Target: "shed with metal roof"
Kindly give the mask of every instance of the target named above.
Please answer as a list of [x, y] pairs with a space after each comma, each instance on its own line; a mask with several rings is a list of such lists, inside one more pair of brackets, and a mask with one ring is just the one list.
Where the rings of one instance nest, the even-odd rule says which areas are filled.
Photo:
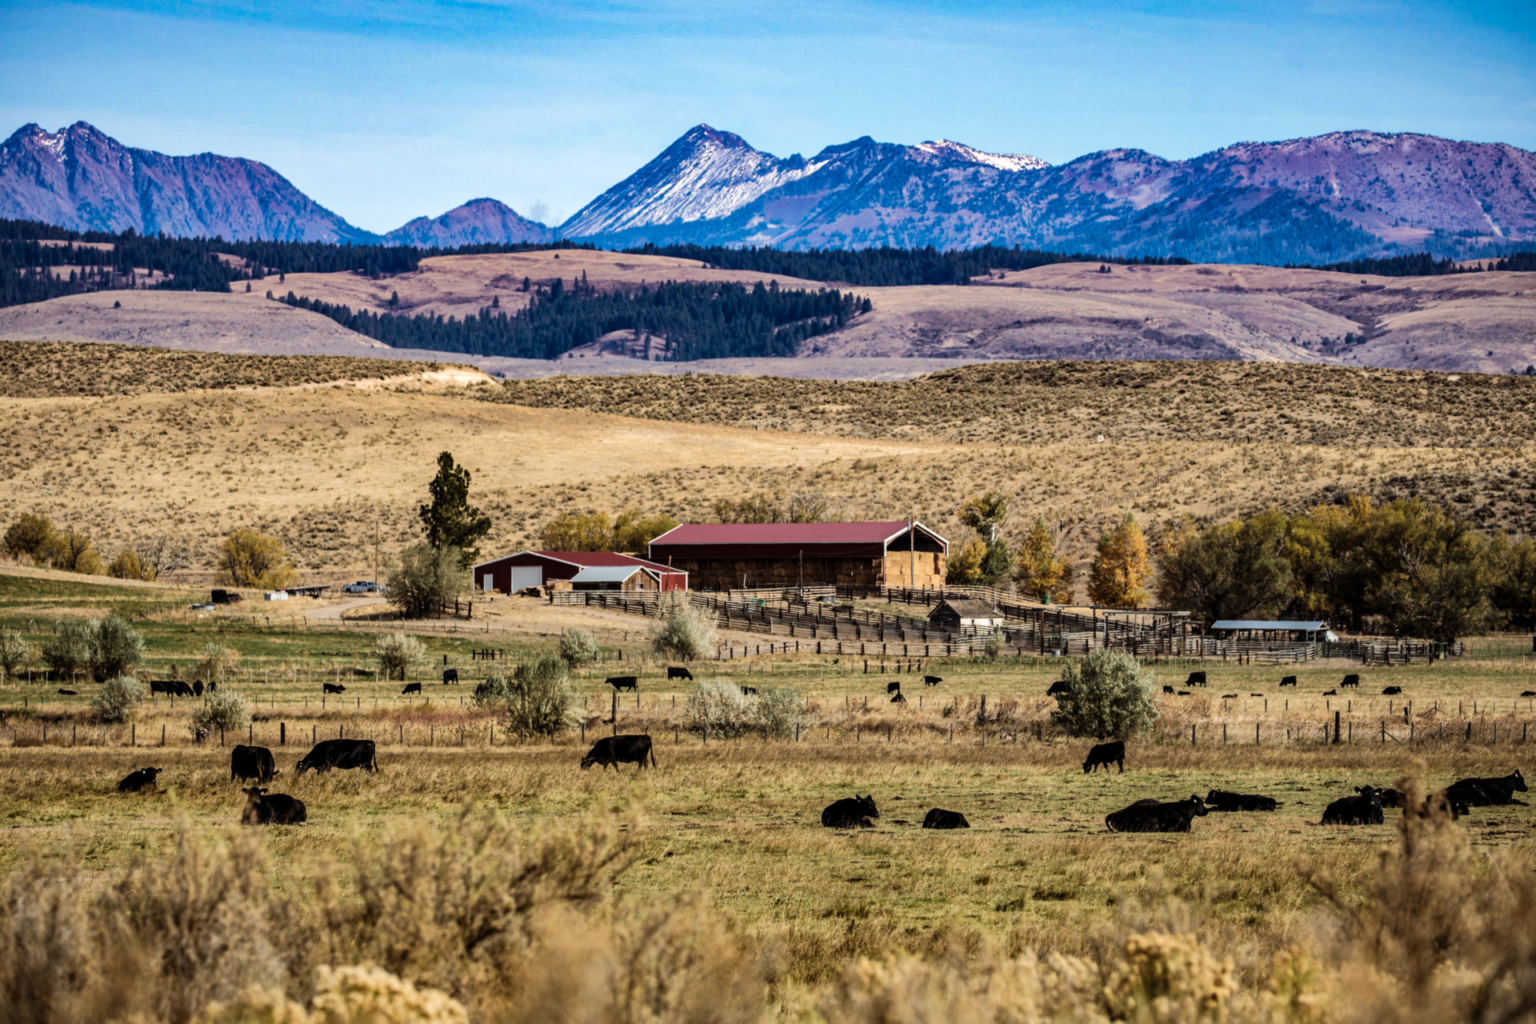
[[1338, 637], [1330, 630], [1326, 622], [1319, 620], [1218, 620], [1211, 625], [1211, 633], [1221, 639], [1290, 639], [1304, 642], [1337, 641]]
[[478, 563], [472, 569], [473, 586], [479, 590], [518, 593], [531, 588], [567, 589], [602, 589], [668, 591], [687, 590], [688, 576], [686, 572], [632, 556], [613, 552], [572, 552], [527, 550]]
[[738, 524], [683, 524], [652, 541], [647, 552], [651, 561], [688, 571], [694, 589], [720, 589], [838, 585], [874, 588], [880, 586], [943, 586], [947, 568], [947, 540], [921, 523], [901, 521], [865, 522]]

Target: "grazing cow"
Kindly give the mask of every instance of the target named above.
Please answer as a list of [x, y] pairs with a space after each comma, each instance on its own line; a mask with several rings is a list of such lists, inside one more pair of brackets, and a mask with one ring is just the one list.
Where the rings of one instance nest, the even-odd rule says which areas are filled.
[[1403, 692], [1401, 686], [1394, 685], [1385, 687], [1382, 692], [1383, 695], [1399, 695]]
[[922, 827], [928, 829], [951, 829], [970, 828], [969, 823], [962, 813], [937, 808], [933, 808], [926, 814]]
[[1333, 696], [1337, 695], [1337, 688], [1327, 691], [1323, 691], [1322, 696]]
[[201, 680], [195, 680], [192, 684], [193, 695], [200, 698], [203, 694], [205, 689], [204, 684]]
[[743, 695], [749, 695], [756, 696], [758, 691], [756, 687], [746, 685], [742, 685], [740, 688]]
[[602, 738], [596, 742], [590, 752], [580, 761], [580, 767], [584, 770], [597, 763], [604, 767], [613, 766], [617, 772], [619, 763], [636, 763], [638, 769], [644, 769], [648, 758], [652, 767], [656, 766], [651, 738], [648, 734], [628, 734]]
[[1360, 684], [1360, 678], [1358, 674], [1347, 674], [1343, 679], [1340, 685], [1342, 687], [1358, 687]]
[[935, 686], [943, 682], [942, 677], [931, 675], [924, 675], [923, 680], [925, 686]]
[[217, 682], [209, 681], [206, 687], [206, 692], [211, 694], [217, 692]]
[[1238, 695], [1234, 693], [1230, 694], [1226, 694], [1222, 695], [1222, 700], [1233, 699], [1237, 699]]
[[821, 819], [823, 826], [831, 828], [848, 828], [867, 823], [868, 819], [879, 818], [879, 813], [871, 796], [857, 796], [841, 799], [826, 807], [822, 813]]
[[1164, 685], [1162, 688], [1163, 693], [1167, 695], [1173, 695], [1175, 692], [1174, 688], [1170, 685]]
[[402, 695], [417, 694], [421, 694], [421, 684], [417, 681], [406, 685], [401, 692]]
[[73, 696], [78, 695], [78, 692], [72, 689], [59, 688], [56, 693], [60, 695]]
[[460, 682], [457, 668], [448, 668], [443, 670], [442, 675], [442, 685], [457, 684]]
[[1339, 825], [1380, 824], [1384, 821], [1380, 792], [1369, 786], [1356, 788], [1357, 795], [1338, 799], [1329, 804], [1325, 810], [1321, 823]]
[[249, 797], [242, 815], [242, 824], [248, 825], [265, 824], [304, 824], [307, 819], [306, 807], [302, 801], [285, 794], [267, 794], [266, 789], [253, 787], [241, 790]]
[[887, 694], [899, 693], [901, 689], [901, 683], [898, 681], [888, 683], [886, 690]]
[[1125, 745], [1123, 741], [1115, 741], [1107, 743], [1096, 744], [1091, 748], [1083, 765], [1083, 773], [1091, 773], [1101, 766], [1105, 767], [1106, 771], [1111, 764], [1118, 764], [1120, 773], [1124, 772]]
[[694, 682], [694, 678], [688, 668], [669, 666], [667, 670], [667, 678], [669, 681], [675, 679], [682, 679]]
[[1522, 774], [1518, 769], [1510, 775], [1502, 778], [1472, 778], [1460, 780], [1448, 787], [1446, 792], [1454, 799], [1459, 799], [1469, 807], [1516, 804], [1513, 794], [1517, 791], [1528, 791]]
[[891, 698], [890, 703], [895, 704], [905, 704], [907, 701], [903, 694], [898, 690], [895, 695]]
[[606, 681], [616, 692], [624, 690], [628, 690], [637, 692], [638, 686], [638, 676], [620, 676], [618, 677], [609, 677]]
[[1185, 686], [1198, 686], [1203, 687], [1207, 685], [1207, 673], [1203, 670], [1191, 672], [1186, 682]]
[[1177, 695], [1183, 696], [1187, 696], [1191, 695], [1191, 691], [1185, 690], [1177, 690]]
[[1139, 801], [1121, 810], [1105, 816], [1106, 826], [1113, 832], [1190, 832], [1193, 817], [1207, 815], [1208, 811], [1203, 801], [1196, 795], [1192, 795], [1187, 801], [1161, 802], [1149, 799]]
[[259, 746], [235, 745], [231, 753], [231, 781], [254, 779], [262, 783], [270, 782], [278, 772], [272, 752], [267, 748]]
[[1071, 687], [1068, 681], [1064, 680], [1059, 680], [1052, 683], [1046, 692], [1046, 696], [1057, 696], [1066, 695], [1071, 693]]
[[323, 683], [323, 694], [340, 694], [345, 692], [346, 687], [342, 684]]
[[1256, 693], [1250, 693], [1250, 697], [1261, 698], [1265, 696], [1264, 694], [1255, 692]]
[[318, 742], [304, 758], [296, 763], [296, 772], [301, 775], [307, 770], [313, 769], [318, 772], [324, 772], [334, 768], [344, 770], [362, 768], [370, 773], [378, 771], [374, 741], [370, 740], [331, 739]]
[[1282, 687], [1298, 687], [1298, 680], [1296, 676], [1292, 675], [1283, 677], [1279, 685]]
[[118, 792], [123, 793], [138, 793], [146, 790], [153, 791], [157, 789], [157, 775], [162, 772], [162, 768], [152, 767], [145, 767], [131, 773], [118, 784]]
[[1274, 811], [1278, 805], [1275, 799], [1269, 796], [1245, 794], [1211, 789], [1204, 801], [1210, 810], [1225, 812], [1241, 812]]
[[176, 694], [175, 681], [156, 680], [150, 680], [150, 691], [152, 694], [157, 693]]
[[1526, 690], [1528, 691], [1523, 691], [1520, 695], [1520, 697], [1525, 698], [1529, 698], [1536, 697], [1536, 691]]

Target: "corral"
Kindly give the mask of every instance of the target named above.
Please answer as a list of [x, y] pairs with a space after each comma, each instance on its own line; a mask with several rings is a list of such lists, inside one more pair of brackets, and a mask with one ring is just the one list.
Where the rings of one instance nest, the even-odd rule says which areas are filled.
[[948, 541], [921, 523], [887, 522], [769, 523], [754, 524], [704, 523], [684, 524], [654, 539], [649, 546], [649, 558], [689, 572], [695, 589], [729, 590], [737, 588], [835, 585], [857, 587], [942, 585], [945, 577]]

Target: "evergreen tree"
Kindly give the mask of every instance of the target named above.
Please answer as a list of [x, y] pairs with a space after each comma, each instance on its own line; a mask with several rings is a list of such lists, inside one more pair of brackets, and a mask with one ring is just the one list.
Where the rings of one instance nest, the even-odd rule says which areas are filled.
[[456, 465], [450, 452], [442, 452], [438, 458], [438, 473], [429, 486], [431, 503], [419, 507], [419, 515], [422, 521], [427, 542], [435, 549], [456, 548], [461, 552], [461, 564], [465, 567], [472, 565], [479, 553], [476, 545], [491, 529], [491, 519], [467, 501], [472, 474], [466, 468]]

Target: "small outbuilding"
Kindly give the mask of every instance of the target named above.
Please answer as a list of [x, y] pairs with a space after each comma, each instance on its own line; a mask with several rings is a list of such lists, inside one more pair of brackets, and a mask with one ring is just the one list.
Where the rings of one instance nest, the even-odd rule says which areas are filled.
[[472, 569], [472, 582], [476, 590], [514, 594], [532, 588], [643, 591], [685, 591], [688, 585], [688, 573], [628, 555], [611, 552], [522, 551], [476, 564]]
[[1329, 628], [1327, 622], [1310, 620], [1218, 620], [1211, 625], [1211, 634], [1219, 639], [1252, 640], [1271, 642], [1280, 641], [1303, 642], [1335, 642], [1339, 639]]
[[928, 621], [938, 628], [973, 633], [992, 633], [1004, 625], [1004, 616], [992, 602], [983, 599], [965, 598], [947, 598], [938, 602], [929, 614]]

